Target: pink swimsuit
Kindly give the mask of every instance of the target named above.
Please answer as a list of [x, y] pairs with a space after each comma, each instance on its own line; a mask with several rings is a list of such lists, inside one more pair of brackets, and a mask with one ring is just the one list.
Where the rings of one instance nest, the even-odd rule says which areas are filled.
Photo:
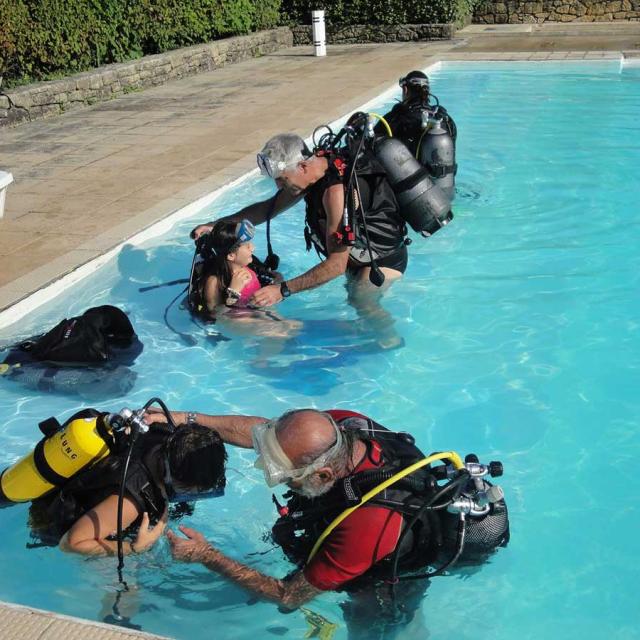
[[251, 280], [244, 286], [240, 293], [241, 293], [240, 297], [238, 301], [234, 306], [238, 308], [246, 308], [253, 294], [261, 288], [260, 283], [256, 274], [252, 269], [248, 268], [248, 270], [251, 276]]

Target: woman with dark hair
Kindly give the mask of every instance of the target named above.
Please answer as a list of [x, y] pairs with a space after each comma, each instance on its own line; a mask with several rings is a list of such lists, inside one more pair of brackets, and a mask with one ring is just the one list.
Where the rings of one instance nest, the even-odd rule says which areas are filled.
[[[162, 534], [166, 526], [169, 503], [184, 503], [222, 494], [226, 483], [225, 474], [226, 451], [218, 433], [191, 421], [173, 432], [164, 424], [154, 423], [146, 434], [140, 436], [135, 443], [126, 478], [123, 506], [122, 525], [128, 539], [124, 545], [124, 554], [145, 552], [152, 547]], [[50, 494], [33, 502], [30, 511], [30, 524], [34, 535], [46, 544], [58, 544], [62, 550], [92, 556], [113, 555], [118, 551], [116, 538], [118, 503], [122, 470], [128, 453], [124, 451], [112, 454], [72, 478], [56, 494]]]
[[[429, 78], [423, 71], [414, 70], [399, 79], [399, 85], [402, 90], [402, 99], [384, 116], [391, 128], [394, 136], [401, 140], [413, 154], [417, 154], [419, 144], [425, 128], [425, 118], [434, 118], [441, 119], [447, 131], [455, 143], [457, 136], [457, 130], [454, 120], [431, 92]], [[379, 122], [374, 130], [380, 135], [386, 135], [383, 124]]]

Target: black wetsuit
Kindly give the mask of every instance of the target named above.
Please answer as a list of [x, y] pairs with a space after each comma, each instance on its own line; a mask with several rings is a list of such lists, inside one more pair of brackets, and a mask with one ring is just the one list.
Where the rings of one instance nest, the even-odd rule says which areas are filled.
[[[33, 502], [30, 509], [30, 524], [33, 536], [48, 544], [57, 544], [59, 540], [80, 517], [110, 496], [119, 494], [123, 462], [127, 454], [123, 451], [111, 455], [73, 477], [61, 490], [47, 495]], [[166, 458], [166, 443], [170, 434], [169, 430], [156, 426], [135, 443], [127, 475], [125, 496], [134, 502], [140, 514], [147, 512], [152, 523], [158, 520], [164, 511], [167, 501], [164, 481]], [[132, 527], [140, 523], [136, 521]]]
[[[393, 268], [403, 273], [407, 267], [406, 226], [400, 215], [397, 200], [382, 168], [376, 160], [366, 153], [357, 161], [356, 178], [360, 191], [363, 207], [357, 205], [353, 213], [355, 237], [355, 246], [351, 248], [348, 270], [354, 271], [370, 265], [370, 260], [362, 212], [364, 208], [367, 231], [373, 256], [379, 266]], [[328, 169], [324, 176], [305, 193], [306, 213], [306, 227], [305, 234], [308, 250], [313, 245], [320, 255], [327, 256], [326, 237], [327, 214], [323, 204], [323, 197], [326, 190], [336, 184], [345, 185], [349, 178], [350, 172], [349, 160], [333, 155], [327, 155]], [[359, 197], [352, 185], [352, 194], [344, 194], [351, 211], [354, 207], [353, 202], [359, 203]]]
[[[412, 154], [416, 156], [418, 145], [424, 129], [423, 124], [423, 115], [425, 111], [437, 118], [442, 119], [444, 125], [455, 143], [457, 136], [457, 128], [454, 121], [445, 108], [439, 105], [427, 105], [423, 102], [418, 100], [399, 102], [384, 116], [392, 130], [393, 136], [399, 139], [408, 147]], [[375, 132], [379, 135], [386, 135], [386, 130], [382, 122], [377, 122]]]

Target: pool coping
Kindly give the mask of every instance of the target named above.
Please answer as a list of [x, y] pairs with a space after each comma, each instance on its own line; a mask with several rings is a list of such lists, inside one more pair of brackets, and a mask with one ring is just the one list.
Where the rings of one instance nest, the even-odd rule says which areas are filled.
[[89, 637], [93, 640], [128, 640], [136, 638], [140, 640], [171, 640], [168, 637], [83, 619], [16, 604], [0, 602], [0, 636], [4, 640], [67, 640], [74, 637]]

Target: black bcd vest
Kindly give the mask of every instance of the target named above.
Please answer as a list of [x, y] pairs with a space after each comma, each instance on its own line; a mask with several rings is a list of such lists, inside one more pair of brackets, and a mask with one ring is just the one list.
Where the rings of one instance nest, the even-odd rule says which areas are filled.
[[[272, 529], [272, 539], [283, 551], [290, 561], [302, 567], [316, 541], [332, 520], [346, 509], [358, 503], [361, 496], [391, 475], [424, 458], [424, 454], [413, 444], [413, 439], [409, 434], [395, 433], [367, 418], [356, 416], [342, 419], [338, 422], [342, 427], [359, 431], [358, 437], [367, 444], [367, 456], [371, 453], [371, 443], [374, 439], [382, 449], [383, 465], [377, 469], [359, 472], [341, 480], [326, 494], [317, 498], [307, 498], [291, 491], [287, 493], [286, 514], [279, 517]], [[371, 506], [382, 507], [402, 514], [406, 523], [424, 503], [434, 495], [438, 485], [426, 466], [383, 491], [360, 508]], [[439, 517], [427, 510], [420, 517], [402, 543], [399, 566], [401, 571], [411, 571], [425, 567], [437, 557], [443, 543]], [[377, 563], [363, 575], [349, 582], [347, 589], [358, 588], [364, 584], [389, 577], [392, 554]]]
[[[365, 150], [357, 160], [356, 174], [362, 200], [361, 204], [352, 184], [351, 193], [344, 193], [353, 220], [355, 235], [355, 246], [350, 249], [350, 256], [356, 263], [365, 264], [370, 262], [362, 213], [364, 212], [369, 239], [374, 259], [388, 256], [399, 250], [403, 246], [406, 233], [406, 226], [399, 212], [399, 206], [392, 188], [386, 177], [385, 171], [369, 151]], [[323, 197], [326, 190], [336, 184], [346, 185], [351, 171], [351, 160], [346, 156], [326, 155], [329, 165], [328, 170], [322, 178], [312, 185], [305, 195], [306, 211], [305, 237], [308, 251], [313, 245], [318, 253], [324, 257], [328, 255], [326, 244], [326, 228], [327, 216], [323, 203]]]

